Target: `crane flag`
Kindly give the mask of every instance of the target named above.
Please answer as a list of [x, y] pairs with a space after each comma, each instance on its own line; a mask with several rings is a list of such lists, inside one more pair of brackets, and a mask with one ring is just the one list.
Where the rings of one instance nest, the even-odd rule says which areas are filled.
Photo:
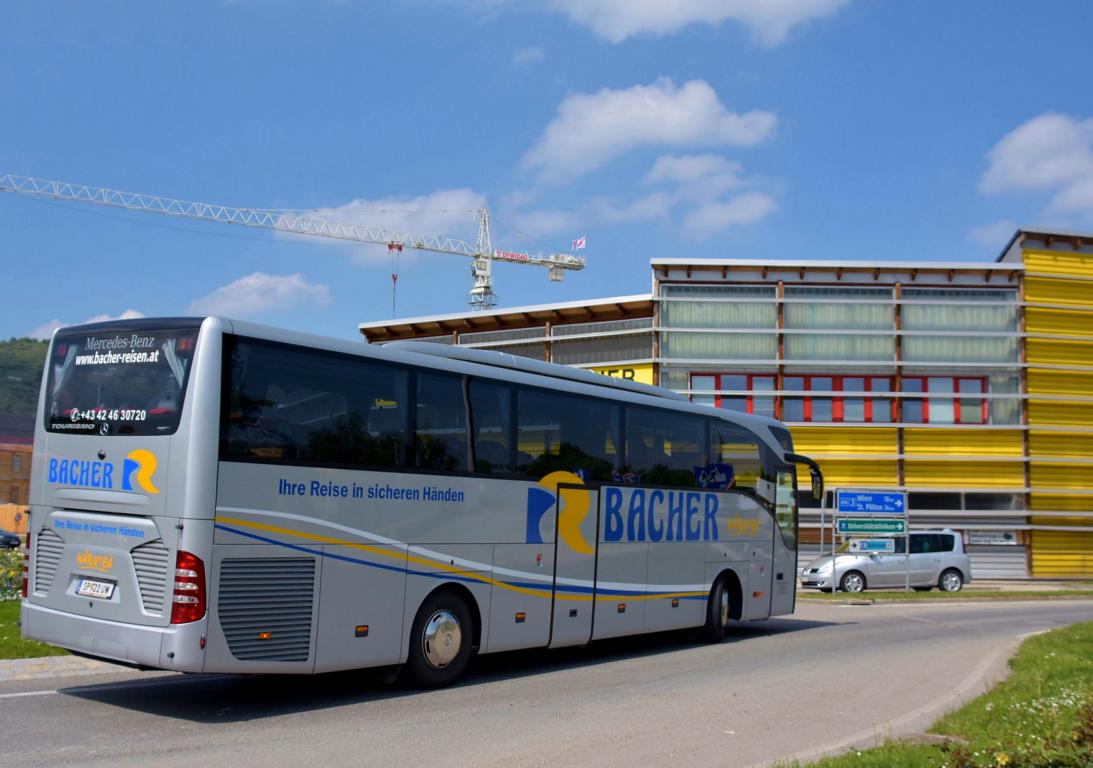
[[586, 240], [586, 236], [582, 236], [577, 239], [572, 241], [571, 246], [572, 251], [580, 250], [586, 248], [587, 243]]

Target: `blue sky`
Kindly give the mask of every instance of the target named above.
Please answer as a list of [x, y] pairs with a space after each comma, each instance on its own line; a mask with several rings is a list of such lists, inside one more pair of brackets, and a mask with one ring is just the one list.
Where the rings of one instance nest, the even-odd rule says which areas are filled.
[[[809, 258], [976, 261], [993, 259], [1018, 224], [1093, 232], [1093, 5], [1088, 2], [809, 0], [695, 0], [678, 6], [656, 0], [409, 0], [401, 3], [236, 0], [216, 3], [11, 3], [0, 31], [0, 171], [244, 207], [306, 210], [329, 219], [474, 240], [476, 207], [489, 206], [497, 248], [568, 252], [571, 239], [586, 235], [588, 268], [551, 284], [542, 268], [497, 264], [493, 272], [501, 307], [647, 292], [653, 257]], [[47, 334], [55, 325], [107, 317], [215, 312], [345, 338], [357, 338], [357, 323], [391, 318], [391, 263], [385, 248], [297, 240], [263, 231], [5, 195], [0, 195], [0, 239], [7, 276], [0, 337]], [[466, 257], [405, 251], [398, 264], [398, 316], [462, 312], [471, 283]]]

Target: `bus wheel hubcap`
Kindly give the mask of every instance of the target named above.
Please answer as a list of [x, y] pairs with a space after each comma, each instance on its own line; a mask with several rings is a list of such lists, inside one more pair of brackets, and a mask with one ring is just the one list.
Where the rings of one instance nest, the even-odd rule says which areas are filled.
[[424, 657], [432, 667], [440, 669], [446, 667], [458, 655], [461, 645], [461, 631], [459, 622], [455, 615], [447, 610], [442, 609], [435, 612], [425, 624], [422, 641]]
[[720, 613], [721, 623], [722, 627], [727, 626], [729, 619], [729, 597], [727, 591], [723, 591], [721, 595], [720, 606]]

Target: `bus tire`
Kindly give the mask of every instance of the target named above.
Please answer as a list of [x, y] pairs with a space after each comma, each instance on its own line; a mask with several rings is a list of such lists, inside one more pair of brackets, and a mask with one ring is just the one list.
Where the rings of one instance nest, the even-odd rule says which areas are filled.
[[707, 605], [706, 620], [700, 632], [700, 636], [703, 641], [711, 643], [721, 642], [725, 636], [730, 613], [729, 599], [730, 595], [724, 578], [719, 577], [712, 586]]
[[471, 613], [464, 600], [453, 592], [441, 590], [430, 594], [419, 608], [412, 625], [408, 658], [404, 669], [412, 683], [422, 688], [435, 688], [449, 685], [459, 678], [467, 666], [471, 654], [474, 634]]

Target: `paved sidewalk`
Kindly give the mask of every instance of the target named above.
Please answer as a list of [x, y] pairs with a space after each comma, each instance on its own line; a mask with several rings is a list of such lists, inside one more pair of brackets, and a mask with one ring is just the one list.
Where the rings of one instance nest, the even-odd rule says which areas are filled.
[[122, 666], [69, 655], [35, 658], [0, 660], [0, 682], [53, 678], [99, 674], [125, 670]]

